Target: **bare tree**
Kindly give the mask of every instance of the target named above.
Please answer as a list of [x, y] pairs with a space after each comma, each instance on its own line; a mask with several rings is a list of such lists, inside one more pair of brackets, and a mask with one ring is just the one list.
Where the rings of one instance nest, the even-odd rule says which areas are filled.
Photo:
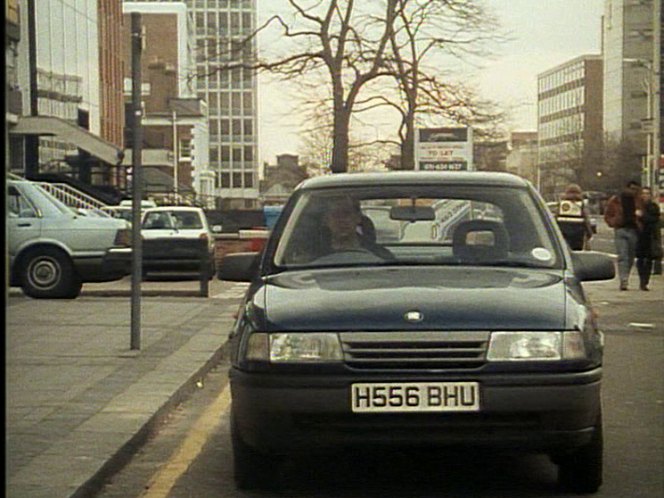
[[486, 56], [485, 45], [488, 40], [497, 42], [503, 39], [498, 33], [498, 22], [475, 0], [399, 0], [395, 28], [391, 31], [389, 64], [390, 72], [400, 90], [401, 102], [397, 104], [384, 97], [380, 97], [400, 113], [401, 119], [398, 133], [401, 143], [401, 169], [414, 169], [414, 150], [416, 119], [418, 115], [436, 116], [436, 120], [468, 125], [476, 125], [488, 135], [487, 124], [495, 125], [503, 119], [502, 113], [496, 110], [492, 103], [481, 99], [467, 86], [455, 81], [439, 67], [445, 54], [455, 57]]
[[[299, 152], [303, 163], [312, 177], [328, 172], [331, 161], [331, 154], [334, 138], [333, 115], [329, 112], [330, 106], [330, 100], [318, 100], [315, 106], [312, 102], [307, 102], [310, 106], [306, 119], [307, 125], [302, 128], [301, 137], [302, 145]], [[348, 171], [356, 171], [376, 169], [382, 169], [392, 149], [386, 148], [384, 144], [390, 144], [395, 148], [396, 142], [388, 140], [376, 139], [368, 139], [358, 136], [352, 130], [349, 134], [348, 149]]]
[[641, 176], [642, 160], [641, 149], [632, 141], [628, 139], [617, 140], [610, 137], [606, 137], [603, 146], [603, 161], [598, 163], [600, 166], [596, 172], [596, 176], [598, 185], [598, 190], [609, 191], [620, 191], [625, 186], [628, 181], [634, 180], [639, 181]]
[[[350, 120], [360, 90], [369, 82], [384, 74], [384, 55], [396, 17], [398, 0], [381, 0], [377, 2], [362, 2], [355, 0], [288, 0], [294, 19], [292, 27], [282, 16], [274, 16], [247, 37], [227, 44], [222, 43], [215, 55], [218, 63], [218, 70], [227, 71], [239, 68], [275, 73], [286, 79], [298, 79], [312, 73], [325, 72], [332, 100], [333, 126], [333, 140], [331, 162], [332, 173], [348, 171], [348, 159]], [[293, 43], [294, 48], [288, 54], [272, 58], [253, 57], [249, 48], [259, 33], [275, 25], [279, 27], [283, 41]]]

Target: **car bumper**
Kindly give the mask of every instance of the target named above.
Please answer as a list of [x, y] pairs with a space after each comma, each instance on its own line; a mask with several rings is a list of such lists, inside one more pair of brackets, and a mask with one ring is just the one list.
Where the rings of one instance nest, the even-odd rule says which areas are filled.
[[101, 282], [117, 280], [122, 278], [131, 272], [132, 251], [131, 248], [111, 248], [102, 257], [95, 257], [75, 258], [74, 262], [77, 271], [83, 282]]
[[600, 411], [600, 387], [601, 369], [581, 373], [549, 375], [519, 374], [471, 378], [420, 377], [416, 380], [437, 382], [467, 380], [480, 381], [480, 411], [471, 413], [352, 413], [350, 406], [350, 385], [355, 382], [391, 382], [394, 378], [357, 377], [301, 376], [247, 373], [232, 368], [230, 378], [233, 414], [239, 435], [247, 444], [261, 451], [277, 453], [309, 452], [337, 447], [390, 445], [485, 446], [547, 452], [561, 451], [586, 444], [590, 439]]

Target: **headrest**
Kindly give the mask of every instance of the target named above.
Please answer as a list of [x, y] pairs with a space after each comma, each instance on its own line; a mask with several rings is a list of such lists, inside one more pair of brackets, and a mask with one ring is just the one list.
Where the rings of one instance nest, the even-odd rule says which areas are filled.
[[470, 220], [459, 224], [453, 234], [453, 251], [454, 255], [464, 262], [473, 262], [492, 261], [505, 259], [508, 255], [509, 243], [508, 234], [503, 224], [499, 222], [486, 220]]

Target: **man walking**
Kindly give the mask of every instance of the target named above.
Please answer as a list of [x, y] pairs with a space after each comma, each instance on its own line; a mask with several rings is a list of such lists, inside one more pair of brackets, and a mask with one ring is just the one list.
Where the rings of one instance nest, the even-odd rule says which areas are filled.
[[625, 292], [628, 288], [628, 281], [635, 258], [639, 232], [642, 228], [643, 207], [640, 192], [640, 183], [631, 180], [620, 194], [612, 196], [607, 203], [604, 215], [604, 219], [609, 227], [614, 228], [614, 237], [616, 249], [618, 256], [618, 271], [620, 282], [620, 290]]

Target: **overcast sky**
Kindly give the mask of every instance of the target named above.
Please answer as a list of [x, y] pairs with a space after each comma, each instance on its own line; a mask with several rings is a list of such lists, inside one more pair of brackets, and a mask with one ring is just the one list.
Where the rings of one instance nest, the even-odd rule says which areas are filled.
[[[478, 73], [476, 83], [484, 97], [491, 99], [507, 107], [515, 108], [511, 125], [514, 130], [536, 130], [536, 79], [538, 74], [556, 65], [583, 54], [601, 53], [601, 20], [604, 0], [484, 0], [486, 5], [496, 13], [504, 29], [511, 33], [512, 41], [500, 47], [499, 52], [493, 60], [483, 62], [484, 68]], [[299, 146], [298, 133], [301, 125], [297, 115], [293, 111], [293, 96], [287, 85], [259, 77], [259, 159], [274, 164], [276, 155], [284, 153], [298, 153]], [[258, 0], [259, 23], [275, 13], [290, 12], [286, 0]]]

